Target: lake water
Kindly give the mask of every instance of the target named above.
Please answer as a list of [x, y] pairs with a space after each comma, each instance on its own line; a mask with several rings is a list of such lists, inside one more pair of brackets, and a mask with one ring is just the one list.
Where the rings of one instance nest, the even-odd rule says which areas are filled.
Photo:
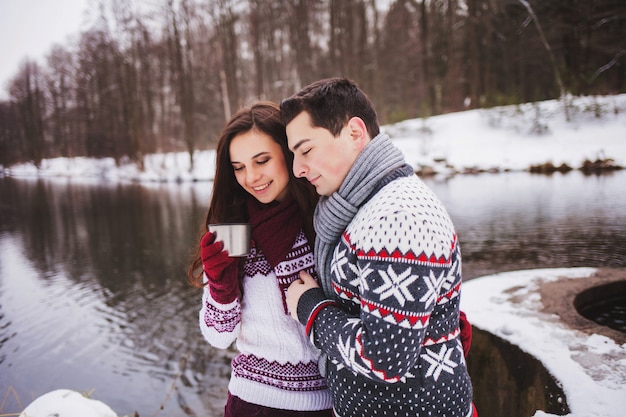
[[[226, 395], [232, 352], [214, 350], [202, 339], [197, 325], [200, 293], [186, 284], [184, 271], [210, 196], [211, 183], [164, 185], [77, 184], [63, 180], [43, 180], [0, 178], [0, 396], [0, 413], [18, 412], [40, 394], [59, 388], [67, 388], [86, 393], [110, 405], [119, 415], [160, 416], [221, 416]], [[593, 266], [598, 267], [626, 267], [626, 170], [609, 175], [584, 176], [578, 172], [545, 176], [522, 173], [490, 174], [426, 180], [447, 207], [456, 225], [461, 245], [465, 280], [491, 273], [532, 268]]]

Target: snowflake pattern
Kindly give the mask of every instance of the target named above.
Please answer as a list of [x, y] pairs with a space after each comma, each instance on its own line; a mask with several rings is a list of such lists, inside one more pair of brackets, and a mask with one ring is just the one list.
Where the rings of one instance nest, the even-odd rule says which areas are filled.
[[426, 377], [433, 377], [436, 382], [443, 371], [444, 371], [450, 374], [454, 374], [454, 369], [459, 365], [450, 358], [455, 349], [448, 349], [446, 344], [442, 344], [439, 352], [437, 353], [430, 349], [426, 348], [424, 349], [425, 353], [420, 357], [430, 364], [430, 365], [426, 373]]
[[460, 272], [459, 271], [459, 267], [460, 267], [458, 259], [455, 259], [452, 265], [449, 273], [448, 273], [443, 281], [442, 285], [442, 289], [446, 291], [446, 292], [450, 290], [454, 285], [457, 276]]
[[346, 276], [343, 267], [348, 263], [348, 259], [346, 256], [346, 251], [345, 249], [337, 254], [336, 253], [331, 266], [331, 274], [340, 276], [342, 280], [346, 280]]
[[[368, 376], [372, 371], [366, 366], [362, 365], [362, 361], [357, 352], [356, 345], [357, 343], [351, 340], [351, 338], [346, 338], [345, 341], [339, 338], [339, 351], [341, 355], [343, 362], [349, 364], [352, 371]], [[357, 340], [360, 334], [360, 329], [357, 333]]]
[[427, 292], [420, 298], [420, 302], [424, 302], [427, 308], [432, 304], [436, 302], [438, 295], [440, 283], [444, 277], [444, 273], [443, 270], [439, 276], [435, 276], [435, 271], [431, 269], [428, 277], [424, 277], [424, 281], [427, 287]]
[[419, 276], [411, 274], [411, 268], [409, 268], [398, 275], [393, 269], [391, 264], [389, 265], [386, 271], [379, 271], [380, 276], [383, 280], [383, 284], [374, 290], [374, 293], [380, 295], [380, 299], [384, 300], [392, 296], [396, 299], [401, 306], [404, 306], [407, 300], [411, 302], [415, 300], [410, 290], [409, 286], [417, 280]]
[[[366, 271], [360, 271], [356, 265], [354, 264], [348, 264], [349, 269], [350, 267], [350, 272], [352, 273], [353, 279], [349, 281], [349, 284], [354, 287], [358, 288], [361, 283], [362, 283], [367, 286], [367, 282], [363, 279], [372, 272], [372, 270]], [[365, 276], [362, 275], [365, 274]]]

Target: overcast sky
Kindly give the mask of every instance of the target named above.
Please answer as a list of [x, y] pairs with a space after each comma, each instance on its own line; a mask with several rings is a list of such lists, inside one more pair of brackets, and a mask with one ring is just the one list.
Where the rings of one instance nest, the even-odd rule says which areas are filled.
[[50, 51], [53, 44], [68, 45], [68, 36], [78, 34], [82, 27], [83, 19], [91, 0], [0, 0], [0, 100], [8, 99], [7, 83], [17, 72], [22, 61], [27, 57], [43, 63], [45, 57]]

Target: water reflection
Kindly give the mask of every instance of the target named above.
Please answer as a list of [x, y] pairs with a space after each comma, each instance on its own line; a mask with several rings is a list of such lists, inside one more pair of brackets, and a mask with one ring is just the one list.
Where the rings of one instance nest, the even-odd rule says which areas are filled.
[[[59, 387], [76, 389], [82, 392], [95, 389], [94, 396], [108, 403], [120, 414], [152, 415], [167, 398], [164, 414], [176, 410], [212, 410], [214, 404], [206, 390], [225, 399], [224, 377], [229, 373], [229, 359], [208, 347], [199, 334], [197, 325], [198, 293], [184, 282], [185, 263], [206, 203], [195, 200], [197, 194], [183, 189], [153, 190], [137, 185], [87, 186], [45, 181], [17, 181], [4, 178], [1, 183], [0, 275], [0, 391], [4, 394], [10, 385], [25, 399]], [[175, 391], [170, 391], [173, 381], [179, 382]], [[203, 381], [212, 374], [218, 377]]]
[[[211, 184], [202, 183], [153, 186], [81, 184], [59, 181], [0, 178], [0, 393], [4, 396], [11, 385], [24, 403], [54, 388], [69, 388], [84, 392], [94, 389], [92, 396], [108, 403], [119, 415], [199, 415], [220, 416], [226, 394], [231, 352], [213, 350], [202, 339], [197, 324], [199, 293], [185, 284], [184, 268], [208, 202]], [[623, 188], [626, 172], [603, 177], [585, 177], [577, 173], [549, 177], [518, 174], [464, 176], [446, 180], [426, 180], [445, 203], [457, 227], [462, 247], [465, 280], [488, 273], [527, 268], [582, 266], [626, 266], [626, 193]], [[18, 406], [10, 397], [0, 412], [18, 411]]]
[[444, 202], [452, 217], [458, 230], [463, 256], [463, 270], [464, 280], [492, 273], [531, 268], [593, 266], [619, 267], [626, 265], [626, 189], [621, 182], [626, 179], [626, 172], [600, 176], [584, 176], [577, 171], [565, 175], [557, 174], [550, 176], [515, 173], [495, 175], [462, 176], [447, 180], [425, 180]]

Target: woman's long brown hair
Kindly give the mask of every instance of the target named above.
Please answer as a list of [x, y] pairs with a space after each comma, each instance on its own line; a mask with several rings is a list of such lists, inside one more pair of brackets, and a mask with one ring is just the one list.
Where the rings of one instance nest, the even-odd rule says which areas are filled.
[[[246, 207], [246, 200], [249, 194], [237, 183], [230, 159], [230, 144], [235, 137], [253, 130], [267, 134], [280, 145], [285, 158], [289, 174], [288, 190], [293, 196], [299, 207], [304, 220], [304, 230], [312, 249], [314, 245], [315, 233], [313, 227], [313, 213], [319, 197], [312, 186], [304, 179], [295, 177], [292, 170], [293, 154], [289, 151], [285, 129], [281, 122], [279, 106], [271, 102], [258, 102], [250, 107], [239, 110], [225, 126], [218, 140], [216, 151], [216, 169], [210, 203], [205, 220], [200, 226], [198, 242], [207, 231], [207, 224], [214, 223], [226, 223], [247, 222], [249, 218]], [[200, 288], [203, 286], [203, 270], [199, 244], [197, 244], [187, 271], [187, 279], [192, 286]]]

